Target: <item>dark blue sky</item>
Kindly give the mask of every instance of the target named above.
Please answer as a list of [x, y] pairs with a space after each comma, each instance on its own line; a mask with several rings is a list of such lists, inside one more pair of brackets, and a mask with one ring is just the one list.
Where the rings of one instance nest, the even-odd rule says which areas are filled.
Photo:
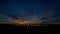
[[[43, 20], [45, 19], [49, 20], [49, 19], [53, 20], [51, 19], [57, 20], [55, 19], [60, 19], [60, 1], [58, 0], [0, 0], [0, 15], [1, 13], [0, 18], [0, 20], [7, 20], [9, 18], [7, 16], [14, 18], [11, 16], [14, 15], [18, 17], [21, 16], [25, 18], [25, 17], [29, 19], [31, 17], [29, 16], [36, 15], [40, 18], [39, 19]], [[4, 15], [6, 16], [1, 16], [3, 15]]]

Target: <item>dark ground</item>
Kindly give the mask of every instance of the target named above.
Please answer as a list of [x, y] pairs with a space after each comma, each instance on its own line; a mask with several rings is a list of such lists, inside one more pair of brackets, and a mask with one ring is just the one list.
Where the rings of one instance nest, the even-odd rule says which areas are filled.
[[0, 24], [0, 32], [53, 32], [60, 31], [60, 28], [59, 27], [60, 25], [56, 25], [57, 24], [53, 25], [55, 24], [47, 24], [49, 25], [45, 24], [46, 25], [48, 26], [43, 26], [43, 24], [40, 26], [19, 26], [8, 24]]

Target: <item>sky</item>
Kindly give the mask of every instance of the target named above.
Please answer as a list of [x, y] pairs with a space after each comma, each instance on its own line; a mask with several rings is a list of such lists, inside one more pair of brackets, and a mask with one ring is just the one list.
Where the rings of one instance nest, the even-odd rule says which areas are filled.
[[10, 20], [19, 19], [21, 17], [27, 20], [38, 20], [45, 21], [52, 20], [50, 21], [56, 20], [60, 20], [60, 0], [0, 0], [0, 20]]

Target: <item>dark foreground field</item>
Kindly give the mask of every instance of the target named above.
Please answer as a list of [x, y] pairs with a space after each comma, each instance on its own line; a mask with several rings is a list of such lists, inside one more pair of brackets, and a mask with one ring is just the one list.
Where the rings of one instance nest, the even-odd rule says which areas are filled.
[[[20, 26], [15, 25], [11, 24], [13, 25], [9, 24], [0, 24], [0, 32], [39, 32], [37, 31], [42, 32], [48, 32], [49, 31], [54, 32], [60, 30], [59, 25], [60, 27], [60, 25], [56, 24], [58, 25], [54, 24], [56, 25], [52, 24], [39, 24], [42, 26], [30, 26], [32, 25], [28, 26], [24, 26], [18, 25]], [[45, 26], [44, 27], [44, 25], [45, 25]]]

